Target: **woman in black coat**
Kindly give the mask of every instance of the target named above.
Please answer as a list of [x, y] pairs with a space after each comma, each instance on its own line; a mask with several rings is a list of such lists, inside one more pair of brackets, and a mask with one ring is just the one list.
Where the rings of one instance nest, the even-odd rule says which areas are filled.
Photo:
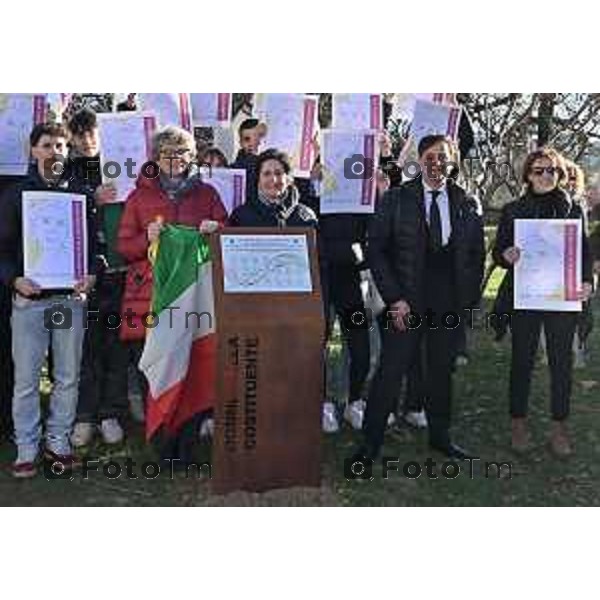
[[285, 154], [274, 149], [268, 149], [258, 157], [257, 166], [258, 186], [257, 195], [251, 194], [246, 203], [236, 208], [230, 216], [229, 225], [235, 227], [317, 227], [317, 221], [315, 213], [306, 204], [302, 203], [302, 198], [298, 188], [294, 185], [289, 160]]
[[[514, 219], [580, 219], [585, 223], [582, 208], [571, 199], [561, 186], [566, 176], [564, 160], [554, 149], [543, 148], [530, 154], [526, 159], [523, 170], [523, 180], [526, 190], [522, 197], [504, 207], [500, 221], [493, 254], [495, 263], [509, 270], [498, 293], [512, 316], [512, 351], [510, 381], [510, 409], [512, 420], [512, 447], [517, 451], [524, 451], [530, 446], [527, 425], [528, 403], [531, 379], [542, 326], [546, 334], [551, 383], [551, 408], [553, 423], [550, 441], [553, 452], [559, 456], [566, 456], [572, 453], [572, 448], [565, 424], [570, 412], [572, 369], [572, 345], [579, 313], [520, 310], [513, 310], [513, 267], [520, 260], [521, 250], [514, 245]], [[580, 294], [581, 300], [588, 300], [592, 292], [592, 267], [585, 228], [583, 228], [583, 288]]]

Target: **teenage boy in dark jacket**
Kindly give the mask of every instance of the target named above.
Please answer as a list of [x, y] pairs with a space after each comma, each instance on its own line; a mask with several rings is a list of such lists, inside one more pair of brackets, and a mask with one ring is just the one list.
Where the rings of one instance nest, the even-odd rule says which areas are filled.
[[[17, 453], [17, 457], [13, 467], [13, 476], [20, 478], [34, 477], [36, 473], [42, 431], [39, 390], [39, 380], [48, 347], [51, 342], [54, 364], [54, 383], [50, 403], [50, 413], [46, 423], [45, 456], [54, 463], [60, 463], [67, 468], [73, 464], [70, 439], [77, 403], [77, 392], [84, 334], [85, 298], [95, 283], [96, 253], [94, 216], [92, 210], [87, 210], [88, 251], [88, 273], [71, 289], [42, 289], [36, 282], [24, 277], [22, 223], [22, 194], [28, 191], [47, 191], [85, 193], [74, 182], [55, 173], [49, 166], [57, 156], [64, 156], [67, 151], [67, 133], [61, 125], [41, 124], [34, 127], [30, 137], [32, 164], [28, 175], [24, 180], [9, 187], [0, 200], [0, 280], [13, 291], [12, 321], [15, 376], [12, 412]], [[67, 322], [72, 321], [70, 328], [52, 327], [62, 313]]]
[[71, 136], [71, 147], [68, 166], [74, 179], [95, 200], [97, 219], [98, 247], [102, 257], [102, 266], [94, 292], [90, 297], [89, 307], [90, 317], [85, 336], [77, 412], [77, 420], [72, 437], [72, 443], [77, 448], [90, 445], [98, 428], [106, 444], [119, 444], [123, 439], [124, 435], [121, 423], [128, 413], [128, 350], [119, 338], [119, 330], [115, 325], [117, 316], [120, 312], [127, 268], [115, 248], [118, 228], [124, 205], [116, 202], [115, 187], [102, 184], [98, 130], [96, 113], [88, 109], [84, 109], [73, 115], [68, 125]]
[[255, 118], [250, 118], [243, 121], [239, 128], [239, 139], [240, 149], [234, 162], [230, 167], [234, 169], [244, 169], [246, 172], [246, 199], [249, 200], [255, 198], [257, 194], [258, 175], [257, 170], [258, 159], [260, 151], [260, 145], [265, 134], [265, 125]]
[[[319, 222], [319, 253], [321, 261], [320, 269], [326, 324], [326, 339], [330, 338], [337, 317], [348, 349], [349, 359], [349, 374], [348, 401], [344, 409], [344, 419], [356, 430], [361, 430], [363, 426], [365, 406], [364, 393], [370, 367], [371, 348], [369, 328], [373, 325], [368, 317], [363, 296], [361, 272], [368, 268], [367, 253], [367, 232], [370, 215], [345, 213], [329, 214], [320, 214], [320, 198], [313, 193], [306, 195], [308, 205], [316, 212]], [[384, 133], [380, 138], [381, 164], [392, 162], [389, 137]], [[382, 193], [388, 182], [384, 175], [385, 171], [376, 172], [378, 193]], [[325, 414], [337, 414], [334, 398], [330, 398], [325, 406]], [[337, 428], [335, 418], [329, 418], [330, 428], [325, 431], [334, 432]], [[315, 176], [319, 173], [319, 168], [313, 170]], [[304, 180], [306, 187], [311, 182]]]

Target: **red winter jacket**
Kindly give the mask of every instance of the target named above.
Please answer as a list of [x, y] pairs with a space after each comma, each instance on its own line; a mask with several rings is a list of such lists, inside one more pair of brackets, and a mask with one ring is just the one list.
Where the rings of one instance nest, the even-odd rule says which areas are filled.
[[152, 295], [152, 273], [148, 255], [149, 242], [147, 236], [147, 226], [160, 218], [163, 222], [197, 227], [205, 220], [217, 221], [223, 225], [227, 218], [227, 214], [218, 194], [213, 188], [202, 183], [198, 180], [177, 199], [172, 200], [160, 186], [159, 178], [153, 179], [140, 176], [137, 182], [136, 189], [128, 196], [118, 232], [117, 249], [128, 265], [126, 283], [122, 306], [123, 318], [120, 336], [123, 341], [144, 340], [146, 331], [142, 324], [142, 316], [150, 311]]

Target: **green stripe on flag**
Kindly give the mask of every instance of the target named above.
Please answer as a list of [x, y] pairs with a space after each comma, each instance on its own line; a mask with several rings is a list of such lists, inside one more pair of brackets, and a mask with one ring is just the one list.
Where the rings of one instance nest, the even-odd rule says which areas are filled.
[[208, 244], [203, 236], [195, 229], [188, 227], [168, 225], [161, 232], [156, 260], [153, 269], [153, 293], [152, 310], [158, 315], [168, 307], [173, 307], [173, 303], [182, 296], [185, 290], [197, 282], [199, 266], [210, 260]]

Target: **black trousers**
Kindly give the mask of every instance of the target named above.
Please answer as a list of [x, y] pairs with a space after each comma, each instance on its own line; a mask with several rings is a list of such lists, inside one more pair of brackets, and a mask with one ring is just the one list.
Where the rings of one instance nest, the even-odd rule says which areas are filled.
[[144, 405], [145, 406], [149, 390], [148, 382], [143, 372], [139, 368], [139, 363], [143, 354], [145, 344], [145, 340], [138, 340], [125, 343], [127, 350], [127, 362], [133, 365], [135, 374]]
[[[402, 413], [419, 412], [424, 411], [426, 391], [425, 382], [425, 375], [426, 361], [424, 344], [414, 351], [413, 360], [404, 378], [403, 400], [394, 406], [393, 411]], [[385, 312], [377, 318], [380, 339], [383, 339], [388, 318]], [[398, 395], [400, 396], [401, 388], [398, 388]]]
[[458, 321], [454, 318], [444, 325], [443, 317], [450, 313], [459, 317], [459, 312], [456, 308], [456, 292], [453, 278], [452, 255], [450, 251], [444, 252], [430, 260], [423, 275], [425, 284], [423, 306], [419, 315], [422, 321], [419, 326], [404, 332], [397, 331], [390, 320], [383, 328], [381, 357], [379, 367], [372, 383], [367, 405], [364, 431], [367, 444], [376, 450], [382, 445], [388, 416], [394, 410], [397, 397], [403, 378], [414, 367], [419, 352], [423, 352], [425, 410], [427, 414], [430, 444], [445, 446], [450, 440], [453, 368], [456, 348], [456, 326]]
[[467, 329], [470, 323], [471, 318], [468, 311], [464, 311], [461, 317], [460, 324], [456, 331], [456, 340], [455, 357], [460, 356], [468, 356]]
[[377, 372], [373, 380], [367, 404], [365, 424], [365, 434], [368, 444], [377, 449], [382, 445], [388, 416], [395, 408], [400, 387], [404, 376], [408, 375], [422, 344], [424, 350], [427, 374], [424, 387], [425, 409], [428, 417], [430, 441], [435, 444], [445, 445], [449, 440], [449, 431], [451, 420], [451, 409], [454, 331], [443, 327], [435, 329], [421, 328], [404, 332], [397, 332], [390, 323], [383, 336], [381, 359]]
[[415, 350], [413, 360], [406, 377], [406, 387], [405, 398], [403, 408], [403, 413], [416, 412], [421, 412], [425, 408], [427, 392], [426, 381], [426, 369], [427, 361], [425, 349], [425, 344], [423, 344]]
[[330, 266], [322, 269], [321, 273], [326, 324], [326, 341], [330, 338], [336, 316], [339, 318], [342, 334], [348, 347], [349, 357], [349, 403], [363, 398], [364, 389], [370, 368], [370, 354], [369, 323], [367, 317], [364, 303], [361, 292], [361, 283], [359, 271], [352, 267], [338, 267]]
[[9, 437], [12, 432], [12, 419], [11, 412], [14, 379], [14, 375], [12, 355], [12, 346], [11, 325], [10, 321], [12, 306], [12, 295], [10, 290], [4, 285], [0, 283], [0, 439]]
[[120, 314], [122, 296], [124, 289], [124, 273], [104, 274], [95, 292], [90, 299], [88, 326], [85, 336], [79, 390], [77, 420], [81, 422], [94, 422], [110, 418], [124, 418], [128, 413], [128, 368], [129, 356], [127, 346], [119, 339], [120, 329], [109, 326], [109, 315], [115, 317]]
[[569, 416], [572, 381], [572, 373], [573, 357], [572, 346], [579, 316], [578, 313], [531, 311], [515, 311], [512, 318], [512, 349], [510, 383], [510, 413], [513, 418], [521, 418], [527, 416], [532, 374], [535, 364], [542, 324], [546, 335], [547, 352], [550, 374], [551, 413], [554, 420], [563, 421]]

